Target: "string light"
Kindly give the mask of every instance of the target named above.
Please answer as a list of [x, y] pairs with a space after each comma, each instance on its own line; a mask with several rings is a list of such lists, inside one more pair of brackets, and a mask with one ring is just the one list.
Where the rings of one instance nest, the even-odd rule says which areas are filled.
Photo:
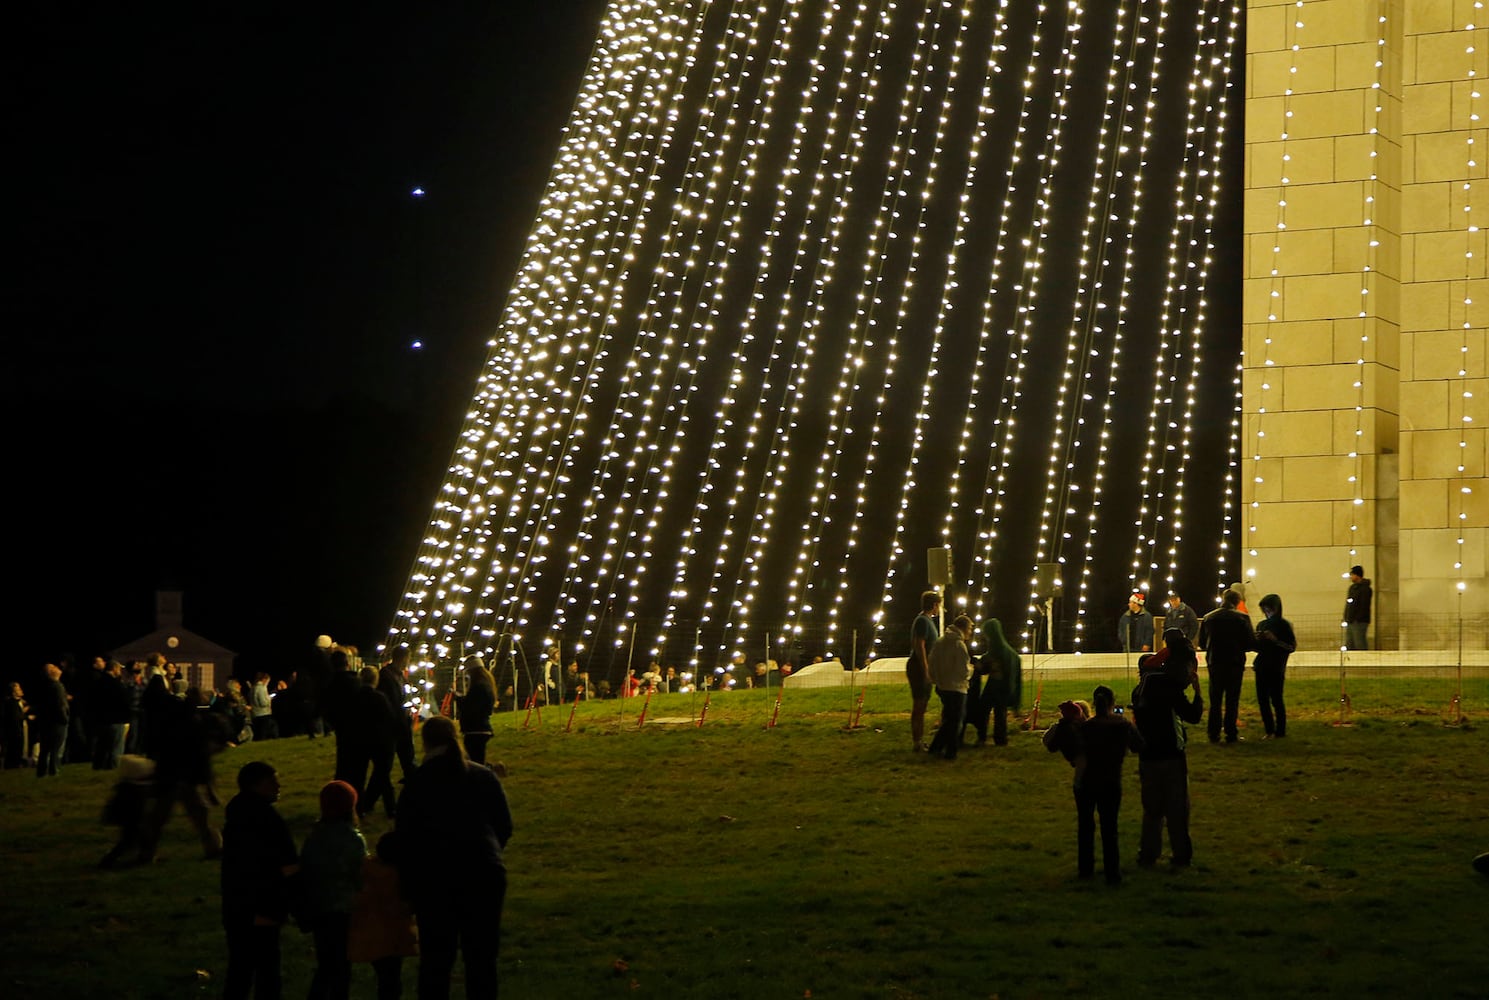
[[1469, 65], [1466, 72], [1468, 96], [1465, 128], [1466, 166], [1462, 187], [1465, 236], [1463, 316], [1459, 366], [1457, 372], [1459, 383], [1459, 431], [1454, 510], [1456, 533], [1453, 570], [1460, 599], [1467, 586], [1464, 571], [1465, 532], [1469, 517], [1468, 506], [1473, 489], [1467, 466], [1470, 427], [1473, 422], [1468, 366], [1473, 335], [1473, 285], [1483, 271], [1482, 265], [1475, 260], [1475, 251], [1483, 242], [1473, 209], [1473, 178], [1477, 170], [1476, 133], [1479, 122], [1478, 103], [1480, 96], [1477, 69], [1478, 22], [1484, 7], [1482, 0], [1475, 0], [1470, 20], [1466, 25], [1465, 53]]
[[[1170, 579], [1183, 503], [1169, 452], [1189, 447], [1224, 113], [1212, 114], [1214, 79], [1229, 68], [1239, 14], [1228, 0], [1197, 0], [1202, 11], [1229, 10], [1231, 31], [1221, 68], [1210, 14], [1190, 88], [1158, 89], [1169, 0], [1128, 0], [1090, 14], [1079, 4], [997, 5], [989, 22], [973, 0], [876, 0], [818, 5], [801, 0], [615, 0], [607, 10], [587, 74], [388, 639], [414, 649], [420, 667], [513, 643], [569, 644], [606, 663], [627, 643], [660, 660], [683, 621], [696, 616], [690, 673], [701, 675], [705, 625], [721, 659], [737, 659], [763, 630], [782, 643], [819, 620], [831, 655], [847, 620], [871, 610], [876, 652], [913, 515], [953, 548], [971, 547], [965, 599], [982, 615], [997, 577], [1013, 478], [1037, 449], [1015, 435], [1042, 326], [1070, 311], [1064, 376], [1055, 399], [1040, 532], [1022, 526], [1018, 541], [1063, 564], [1077, 518], [1085, 521], [1085, 577], [1090, 576], [1115, 412], [1137, 407], [1173, 427], [1177, 442], [1150, 436], [1137, 548], [1153, 575], [1160, 534], [1171, 532]], [[1171, 381], [1180, 384], [1183, 334], [1191, 338], [1183, 418], [1173, 388], [1162, 401], [1117, 379], [1151, 216], [1141, 204], [1153, 126], [1168, 100], [1187, 101], [1186, 152], [1171, 231], [1162, 329]], [[1105, 116], [1084, 133], [1087, 108], [1075, 98], [1083, 34], [1112, 29]], [[1084, 227], [1058, 223], [1080, 169], [1064, 164], [1075, 134], [1095, 143]], [[954, 453], [931, 442], [939, 404], [965, 398]], [[1003, 188], [983, 162], [993, 127], [1010, 132]], [[982, 89], [963, 86], [964, 44], [988, 44]], [[998, 87], [1010, 38], [1030, 47], [1024, 78]], [[1046, 283], [1052, 253], [1070, 243], [1069, 284]], [[1041, 39], [1047, 16], [1061, 17], [1062, 44], [1047, 49]], [[880, 607], [860, 609], [865, 580], [884, 581]], [[985, 365], [1005, 355], [996, 412]], [[947, 485], [918, 482], [918, 469], [952, 466]], [[873, 489], [889, 468], [910, 471], [899, 489]], [[816, 27], [814, 57], [795, 52], [797, 36]], [[755, 204], [763, 175], [778, 175], [772, 200]], [[991, 241], [991, 257], [968, 253], [969, 235]], [[978, 493], [977, 444], [992, 446]], [[1211, 190], [1201, 239], [1196, 218], [1205, 185]], [[938, 294], [922, 269], [945, 264]], [[1003, 275], [1008, 251], [1021, 261], [1010, 280]], [[981, 300], [977, 324], [956, 319]], [[982, 220], [1001, 203], [996, 231]]]

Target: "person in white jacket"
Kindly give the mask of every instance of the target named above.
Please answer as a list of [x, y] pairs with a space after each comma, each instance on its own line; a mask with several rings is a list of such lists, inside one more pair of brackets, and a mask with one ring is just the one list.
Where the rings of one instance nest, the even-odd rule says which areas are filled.
[[941, 755], [950, 760], [956, 758], [965, 714], [968, 687], [972, 671], [970, 654], [967, 644], [972, 634], [972, 621], [965, 615], [960, 615], [952, 622], [950, 628], [932, 646], [929, 659], [930, 677], [943, 706], [940, 724], [929, 748], [930, 755]]

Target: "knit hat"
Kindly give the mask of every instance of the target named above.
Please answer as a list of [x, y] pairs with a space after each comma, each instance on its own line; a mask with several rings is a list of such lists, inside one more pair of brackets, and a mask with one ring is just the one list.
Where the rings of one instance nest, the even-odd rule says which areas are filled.
[[320, 806], [323, 819], [331, 820], [348, 818], [353, 814], [357, 801], [357, 793], [354, 787], [344, 781], [336, 780], [326, 784], [320, 791]]
[[1134, 592], [1131, 596], [1129, 600], [1145, 607], [1146, 595], [1141, 592]]

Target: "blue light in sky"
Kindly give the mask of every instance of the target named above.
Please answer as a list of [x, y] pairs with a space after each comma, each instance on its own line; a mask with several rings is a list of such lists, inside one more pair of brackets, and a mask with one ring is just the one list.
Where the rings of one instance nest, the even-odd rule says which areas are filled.
[[414, 187], [410, 193], [413, 197], [422, 198], [426, 192], [422, 187]]

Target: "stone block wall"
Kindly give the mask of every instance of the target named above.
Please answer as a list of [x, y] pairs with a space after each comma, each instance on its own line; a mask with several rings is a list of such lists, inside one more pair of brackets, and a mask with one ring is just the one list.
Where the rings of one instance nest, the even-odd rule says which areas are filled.
[[1249, 0], [1243, 268], [1242, 574], [1256, 590], [1282, 592], [1290, 615], [1339, 614], [1351, 564], [1363, 564], [1376, 587], [1375, 645], [1439, 645], [1457, 637], [1453, 614], [1489, 615], [1485, 544], [1489, 544], [1489, 370], [1486, 366], [1489, 282], [1489, 100], [1479, 87], [1489, 76], [1489, 9], [1466, 0]]

